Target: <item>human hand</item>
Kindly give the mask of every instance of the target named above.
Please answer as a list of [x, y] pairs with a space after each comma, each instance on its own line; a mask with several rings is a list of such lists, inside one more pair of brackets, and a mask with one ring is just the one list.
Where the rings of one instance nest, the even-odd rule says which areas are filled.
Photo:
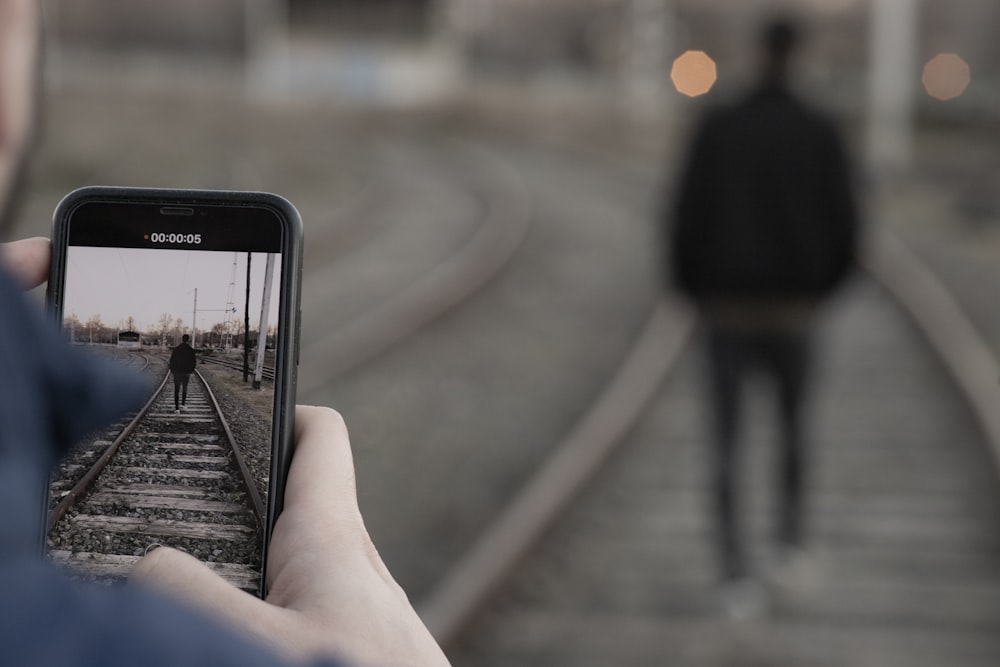
[[354, 665], [415, 666], [444, 666], [450, 664], [379, 557], [366, 529], [357, 503], [353, 462], [346, 428], [339, 414], [330, 409], [300, 406], [296, 410], [295, 449], [285, 492], [284, 507], [273, 532], [268, 557], [269, 594], [265, 602], [233, 587], [195, 558], [173, 549], [158, 548], [135, 564], [129, 581], [148, 583], [230, 622], [235, 627], [299, 660], [332, 654]]
[[11, 274], [24, 289], [31, 289], [45, 282], [48, 278], [51, 253], [51, 244], [47, 238], [35, 237], [6, 243], [0, 243], [0, 262]]

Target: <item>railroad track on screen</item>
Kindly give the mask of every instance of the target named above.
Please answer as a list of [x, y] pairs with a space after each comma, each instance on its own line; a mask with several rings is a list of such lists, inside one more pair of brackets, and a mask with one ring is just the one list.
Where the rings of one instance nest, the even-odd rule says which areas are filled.
[[191, 375], [186, 402], [179, 413], [174, 410], [173, 384], [168, 371], [144, 407], [110, 441], [100, 437], [81, 446], [81, 451], [98, 451], [97, 460], [75, 474], [62, 468], [53, 481], [50, 497], [47, 550], [50, 558], [86, 580], [110, 581], [123, 578], [149, 549], [164, 544], [194, 555], [236, 586], [255, 593], [259, 590], [264, 506], [264, 495], [257, 486], [266, 486], [266, 479], [255, 481], [212, 392], [199, 371]]
[[[211, 356], [199, 356], [199, 362], [216, 365], [243, 373], [243, 366], [242, 362], [219, 358]], [[273, 367], [265, 365], [262, 370], [262, 378], [273, 382], [275, 375], [275, 371]], [[250, 374], [253, 375], [253, 367], [251, 364]]]

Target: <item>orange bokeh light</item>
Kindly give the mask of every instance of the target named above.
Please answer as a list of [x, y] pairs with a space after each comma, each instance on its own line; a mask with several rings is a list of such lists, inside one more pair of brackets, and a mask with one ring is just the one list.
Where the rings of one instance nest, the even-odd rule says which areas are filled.
[[922, 82], [928, 95], [940, 100], [949, 100], [958, 97], [965, 91], [971, 80], [970, 66], [958, 55], [951, 53], [942, 53], [931, 59], [925, 66], [922, 78]]
[[717, 71], [715, 62], [703, 51], [691, 51], [686, 52], [673, 61], [670, 77], [677, 91], [690, 97], [702, 95], [708, 92], [713, 86], [717, 79]]

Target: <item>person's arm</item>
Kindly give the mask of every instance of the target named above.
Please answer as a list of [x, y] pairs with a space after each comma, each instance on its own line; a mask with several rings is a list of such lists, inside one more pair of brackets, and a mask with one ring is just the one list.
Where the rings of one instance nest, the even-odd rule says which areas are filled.
[[[381, 560], [367, 532], [357, 503], [353, 462], [346, 428], [338, 413], [326, 408], [298, 407], [296, 413], [295, 448], [284, 499], [284, 510], [277, 522], [269, 550], [268, 580], [270, 593], [266, 602], [233, 587], [195, 558], [163, 546], [139, 561], [130, 579], [150, 585], [229, 621], [235, 628], [272, 645], [290, 657], [300, 659], [331, 655], [348, 660], [350, 665], [384, 665], [388, 667], [430, 667], [450, 664]], [[49, 242], [43, 238], [0, 245], [0, 259], [27, 289], [41, 284], [48, 274]]]

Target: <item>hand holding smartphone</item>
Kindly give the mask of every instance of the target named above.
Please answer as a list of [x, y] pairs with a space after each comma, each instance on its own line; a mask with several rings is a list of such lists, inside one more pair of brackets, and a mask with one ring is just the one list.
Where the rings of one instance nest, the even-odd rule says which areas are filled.
[[125, 577], [133, 563], [150, 549], [163, 544], [186, 551], [241, 588], [263, 595], [267, 543], [281, 504], [290, 456], [294, 409], [302, 245], [300, 218], [292, 205], [278, 196], [260, 193], [86, 187], [67, 195], [55, 213], [49, 303], [70, 341], [149, 375], [152, 388], [140, 411], [83, 441], [51, 477], [46, 545], [48, 556], [87, 580], [112, 581]]

